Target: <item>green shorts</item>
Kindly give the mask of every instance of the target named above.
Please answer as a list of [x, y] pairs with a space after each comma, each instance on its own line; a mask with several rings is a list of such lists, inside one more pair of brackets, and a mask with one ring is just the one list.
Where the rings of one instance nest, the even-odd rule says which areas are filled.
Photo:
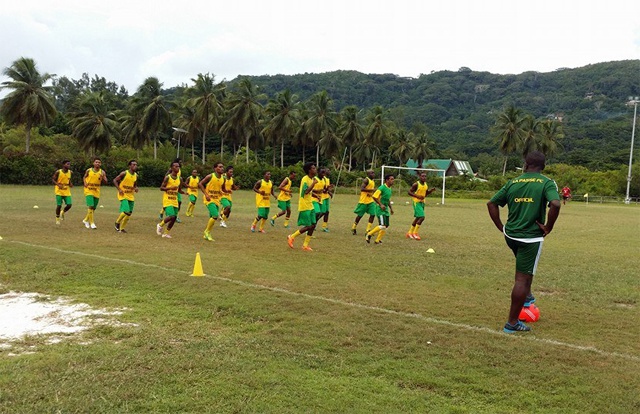
[[189, 201], [194, 204], [197, 202], [197, 196], [195, 195], [189, 195]]
[[178, 212], [178, 207], [172, 206], [167, 206], [165, 207], [164, 208], [164, 213], [165, 217], [176, 216], [177, 216]]
[[424, 210], [425, 206], [424, 202], [419, 202], [413, 201], [413, 205], [414, 215], [415, 218], [424, 218], [425, 216]]
[[373, 202], [367, 204], [359, 203], [356, 207], [354, 211], [354, 212], [357, 216], [361, 217], [367, 214], [375, 216], [376, 212], [376, 204]]
[[314, 201], [313, 203], [315, 214], [323, 214], [326, 212], [324, 204], [319, 202]]
[[257, 216], [260, 218], [267, 219], [269, 218], [269, 214], [270, 208], [266, 207], [259, 207], [258, 210]]
[[326, 198], [325, 200], [324, 198], [322, 205], [323, 203], [324, 212], [329, 212], [330, 210], [330, 198]]
[[219, 206], [215, 203], [213, 202], [206, 205], [209, 212], [210, 218], [212, 218], [217, 219], [219, 215]]
[[95, 197], [91, 195], [87, 195], [86, 197], [85, 195], [86, 205], [87, 207], [95, 210], [98, 206], [99, 202], [99, 198]]
[[178, 204], [179, 203], [183, 202], [182, 201], [182, 194], [178, 192], [177, 195]]
[[297, 225], [306, 227], [311, 226], [316, 224], [316, 215], [315, 210], [306, 210], [304, 211], [299, 211], [298, 216]]
[[516, 259], [516, 271], [522, 273], [529, 275], [535, 275], [542, 248], [542, 241], [530, 243], [526, 243], [509, 238], [505, 236], [505, 240], [510, 249], [512, 250]]
[[278, 204], [278, 208], [283, 211], [287, 210], [289, 209], [290, 211], [291, 202], [290, 200], [284, 201], [280, 201], [279, 199]]
[[56, 195], [56, 202], [57, 206], [61, 206], [63, 201], [67, 205], [71, 205], [72, 203], [72, 197], [70, 196], [66, 196]]
[[390, 224], [390, 216], [388, 215], [379, 215], [377, 216], [379, 225], [384, 226], [388, 228]]
[[134, 207], [134, 201], [132, 201], [124, 199], [125, 200], [121, 200], [120, 205], [120, 210], [119, 208], [120, 213], [132, 214]]
[[221, 201], [221, 205], [223, 209], [226, 209], [227, 207], [231, 208], [233, 204], [232, 201], [227, 198], [222, 198]]

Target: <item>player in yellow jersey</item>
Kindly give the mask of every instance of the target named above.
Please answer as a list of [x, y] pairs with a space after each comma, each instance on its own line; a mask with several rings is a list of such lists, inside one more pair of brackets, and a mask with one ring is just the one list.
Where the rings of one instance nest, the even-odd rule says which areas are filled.
[[[55, 171], [52, 177], [52, 181], [54, 185], [54, 190], [56, 197], [56, 224], [60, 225], [62, 220], [64, 220], [64, 215], [72, 206], [71, 188], [73, 187], [71, 180], [72, 171], [70, 169], [70, 161], [65, 159], [62, 163], [62, 168]], [[65, 202], [65, 207], [62, 211], [62, 203]]]
[[86, 217], [82, 220], [86, 228], [96, 229], [97, 227], [94, 221], [94, 213], [99, 203], [101, 186], [103, 183], [107, 184], [107, 179], [106, 172], [101, 169], [101, 160], [99, 157], [95, 157], [93, 161], [93, 167], [86, 170], [83, 178], [85, 199], [88, 210]]
[[222, 190], [225, 180], [223, 175], [224, 171], [224, 165], [220, 162], [214, 163], [214, 172], [208, 175], [199, 182], [198, 186], [205, 196], [204, 203], [206, 205], [209, 212], [209, 219], [203, 235], [204, 240], [214, 241], [211, 236], [211, 232], [219, 215], [221, 208], [221, 202]]
[[312, 193], [315, 187], [320, 182], [316, 176], [317, 170], [315, 163], [307, 163], [302, 167], [306, 175], [302, 179], [300, 185], [298, 208], [298, 219], [297, 223], [300, 228], [292, 234], [287, 236], [287, 242], [290, 248], [294, 249], [294, 242], [295, 238], [306, 232], [302, 250], [307, 251], [312, 251], [309, 244], [316, 226], [316, 216], [313, 201]]
[[133, 211], [135, 202], [135, 195], [138, 191], [137, 182], [137, 169], [138, 165], [136, 160], [130, 160], [128, 164], [128, 170], [123, 171], [117, 176], [113, 180], [114, 185], [118, 191], [118, 199], [120, 202], [120, 214], [115, 223], [115, 230], [121, 233], [128, 233], [125, 229]]
[[251, 232], [255, 232], [257, 223], [260, 222], [259, 231], [261, 233], [265, 233], [264, 226], [269, 217], [270, 205], [270, 200], [271, 196], [276, 197], [274, 193], [273, 184], [271, 180], [271, 171], [266, 171], [262, 179], [256, 182], [252, 190], [256, 193], [255, 201], [256, 199], [257, 215], [250, 228]]
[[184, 185], [179, 174], [180, 170], [180, 163], [174, 161], [171, 166], [171, 173], [165, 176], [160, 188], [163, 193], [163, 197], [164, 219], [156, 225], [156, 233], [164, 238], [169, 238], [173, 237], [169, 233], [176, 221], [178, 205], [178, 195], [181, 188]]
[[330, 183], [330, 179], [329, 177], [330, 173], [330, 169], [328, 167], [324, 167], [323, 170], [324, 189], [321, 198], [322, 203], [324, 212], [322, 216], [323, 217], [322, 230], [324, 232], [329, 232], [328, 226], [328, 222], [330, 209], [330, 202], [333, 197], [334, 191], [334, 186]]
[[226, 228], [227, 226], [226, 222], [230, 216], [231, 210], [233, 204], [232, 199], [232, 192], [240, 188], [234, 184], [233, 174], [234, 172], [233, 166], [228, 166], [225, 170], [225, 179], [224, 184], [222, 190], [221, 205], [222, 209], [220, 217], [220, 226]]
[[187, 190], [187, 194], [189, 198], [189, 205], [187, 209], [186, 216], [193, 217], [193, 213], [197, 201], [199, 190], [198, 186], [200, 179], [198, 175], [198, 171], [194, 169], [191, 174], [187, 179], [185, 183]]
[[357, 236], [357, 226], [362, 217], [366, 214], [370, 215], [366, 229], [366, 234], [371, 230], [376, 214], [376, 205], [372, 197], [372, 196], [375, 191], [375, 181], [374, 183], [375, 173], [373, 170], [367, 170], [367, 176], [364, 180], [361, 186], [359, 202], [354, 211], [356, 217], [352, 227], [352, 234]]
[[[177, 211], [178, 213], [180, 209], [182, 204], [182, 199], [181, 194], [183, 194], [182, 190], [177, 194], [178, 206]], [[159, 219], [162, 220], [165, 211], [164, 206], [163, 207], [160, 211], [159, 215]], [[182, 160], [179, 158], [177, 158], [172, 161], [174, 162], [178, 162], [180, 166], [180, 168], [182, 167]], [[165, 174], [165, 176], [171, 174], [172, 172], [171, 167]], [[176, 223], [181, 223], [181, 220], [176, 215]], [[181, 177], [181, 168], [177, 174]]]
[[312, 191], [312, 201], [314, 209], [316, 216], [316, 222], [318, 222], [325, 213], [325, 207], [322, 200], [322, 195], [325, 191], [324, 170], [323, 168], [316, 168], [317, 174], [316, 178], [318, 182], [317, 182]]
[[369, 243], [373, 235], [377, 233], [378, 235], [375, 241], [375, 244], [381, 244], [384, 235], [390, 224], [390, 215], [394, 214], [391, 198], [392, 194], [391, 187], [393, 185], [395, 177], [391, 174], [389, 174], [384, 176], [384, 182], [374, 193], [372, 197], [377, 206], [376, 209], [376, 216], [378, 217], [379, 225], [370, 230], [365, 237], [366, 242]]
[[412, 185], [412, 186], [408, 191], [408, 195], [412, 197], [412, 200], [414, 212], [414, 219], [410, 228], [406, 235], [407, 238], [418, 240], [422, 240], [418, 233], [419, 229], [425, 218], [424, 208], [425, 208], [425, 197], [435, 191], [435, 187], [430, 189], [429, 188], [426, 182], [426, 172], [419, 172], [419, 180]]
[[291, 188], [293, 181], [295, 178], [295, 172], [290, 170], [289, 176], [284, 178], [278, 187], [280, 191], [277, 197], [278, 207], [281, 211], [273, 216], [270, 221], [271, 226], [275, 226], [275, 220], [279, 217], [286, 214], [284, 223], [284, 227], [287, 228], [289, 227], [289, 221], [291, 214], [291, 199], [292, 195]]

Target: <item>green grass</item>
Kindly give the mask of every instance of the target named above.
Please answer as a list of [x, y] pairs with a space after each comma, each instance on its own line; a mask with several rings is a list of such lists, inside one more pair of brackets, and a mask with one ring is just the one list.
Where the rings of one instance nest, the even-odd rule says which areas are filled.
[[[511, 336], [499, 333], [506, 318], [514, 268], [512, 255], [488, 217], [484, 201], [448, 200], [444, 207], [430, 199], [421, 243], [403, 238], [413, 214], [403, 198], [395, 198], [396, 214], [382, 246], [364, 243], [364, 220], [356, 237], [349, 232], [357, 196], [339, 193], [332, 205], [330, 233], [317, 232], [311, 253], [288, 249], [281, 219], [274, 229], [267, 224], [267, 235], [248, 232], [255, 211], [253, 192], [236, 192], [229, 229], [215, 228], [213, 244], [202, 240], [206, 211], [199, 201], [194, 218], [183, 217], [169, 241], [154, 234], [161, 197], [158, 189], [141, 189], [126, 236], [112, 230], [117, 211], [114, 188], [103, 189], [102, 208], [96, 211], [97, 231], [86, 230], [81, 223], [85, 210], [80, 189], [74, 189], [75, 205], [59, 228], [54, 223], [54, 199], [51, 187], [0, 186], [0, 206], [4, 219], [0, 224], [0, 285], [4, 289], [68, 297], [98, 308], [126, 308], [117, 320], [136, 325], [96, 327], [60, 343], [47, 345], [41, 337], [30, 337], [0, 352], [0, 412], [41, 412], [442, 412], [495, 413], [640, 412], [640, 327], [637, 258], [640, 251], [640, 212], [636, 206], [573, 203], [563, 208], [554, 232], [547, 238], [533, 289], [543, 316], [530, 335]], [[200, 252], [206, 278], [190, 277], [196, 252]]]

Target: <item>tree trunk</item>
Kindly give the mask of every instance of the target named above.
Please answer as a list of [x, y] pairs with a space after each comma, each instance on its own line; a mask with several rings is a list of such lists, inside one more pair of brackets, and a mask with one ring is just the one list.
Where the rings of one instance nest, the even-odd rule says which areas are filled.
[[283, 166], [284, 160], [283, 161], [284, 147], [284, 142], [283, 140], [281, 144], [280, 155], [280, 168], [283, 168], [284, 164]]
[[304, 166], [305, 163], [305, 147], [303, 144], [302, 149], [302, 162]]
[[205, 127], [203, 131], [202, 140], [202, 164], [204, 165], [206, 161], [206, 143], [205, 145], [207, 129], [205, 124]]
[[154, 147], [154, 160], [158, 159], [157, 158], [157, 135], [154, 135], [154, 141], [153, 139]]
[[316, 149], [316, 165], [318, 168], [319, 164], [319, 155], [320, 149], [319, 151], [319, 146], [317, 146]]
[[191, 147], [192, 155], [192, 163], [196, 164], [195, 163], [195, 140], [193, 140], [192, 143]]
[[31, 122], [27, 122], [26, 127], [26, 153], [29, 153], [30, 149], [30, 145], [31, 135], [32, 124]]
[[247, 135], [246, 138], [246, 162], [248, 165], [249, 161], [249, 135]]
[[507, 164], [508, 156], [505, 156], [505, 162], [504, 162], [502, 175], [504, 176], [506, 172], [506, 168]]
[[351, 145], [349, 148], [349, 170], [347, 171], [351, 172], [352, 160], [352, 151], [353, 147]]

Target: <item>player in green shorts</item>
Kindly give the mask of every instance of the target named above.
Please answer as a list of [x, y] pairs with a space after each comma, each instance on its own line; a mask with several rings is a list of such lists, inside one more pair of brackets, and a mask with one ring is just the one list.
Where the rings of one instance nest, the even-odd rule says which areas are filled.
[[424, 214], [426, 196], [435, 191], [435, 187], [430, 189], [429, 190], [428, 185], [426, 182], [426, 172], [422, 171], [419, 175], [419, 180], [412, 185], [407, 194], [412, 197], [413, 208], [414, 210], [414, 219], [410, 228], [405, 237], [416, 240], [422, 240], [418, 233], [419, 229], [425, 218], [425, 212]]
[[377, 206], [376, 211], [376, 216], [378, 217], [379, 225], [370, 230], [365, 237], [366, 242], [369, 243], [374, 234], [379, 233], [374, 243], [379, 244], [382, 244], [382, 239], [386, 231], [390, 224], [390, 215], [394, 214], [391, 199], [392, 192], [390, 187], [394, 184], [394, 176], [388, 173], [384, 178], [384, 182], [375, 192], [372, 197]]
[[[504, 235], [507, 244], [512, 251], [516, 258], [515, 280], [511, 295], [511, 302], [508, 319], [503, 329], [505, 333], [525, 332], [532, 329], [518, 320], [519, 315], [526, 301], [533, 302], [531, 291], [532, 280], [536, 270], [540, 255], [544, 238], [552, 231], [560, 211], [560, 199], [556, 183], [540, 173], [545, 167], [545, 155], [537, 150], [527, 154], [522, 175], [507, 182], [491, 199], [487, 204], [489, 214], [494, 224]], [[508, 206], [508, 216], [505, 226], [501, 221], [499, 207]], [[549, 205], [549, 211], [545, 210]]]
[[286, 214], [284, 223], [284, 227], [287, 228], [289, 227], [289, 221], [291, 214], [291, 199], [292, 195], [291, 188], [293, 181], [295, 178], [295, 172], [290, 170], [289, 176], [284, 178], [278, 187], [280, 191], [277, 198], [278, 206], [280, 212], [276, 214], [271, 218], [270, 223], [273, 226], [275, 226], [275, 220], [281, 216]]
[[[72, 206], [71, 188], [73, 187], [71, 180], [72, 171], [70, 169], [70, 161], [65, 159], [62, 163], [62, 168], [55, 171], [52, 177], [52, 181], [54, 185], [54, 191], [56, 198], [56, 224], [60, 225], [62, 220], [64, 220], [64, 215]], [[62, 203], [64, 202], [66, 207], [62, 211]]]
[[305, 251], [312, 251], [309, 244], [316, 226], [316, 216], [312, 200], [312, 193], [319, 181], [316, 176], [317, 172], [315, 163], [307, 163], [302, 167], [306, 175], [302, 179], [300, 185], [298, 208], [299, 211], [297, 224], [302, 227], [292, 234], [287, 236], [287, 242], [290, 248], [294, 249], [294, 240], [299, 236], [306, 233], [302, 249]]
[[374, 183], [375, 174], [374, 170], [366, 170], [367, 177], [363, 180], [363, 184], [361, 185], [359, 201], [354, 211], [356, 217], [351, 229], [353, 235], [357, 235], [357, 226], [362, 217], [366, 214], [370, 215], [365, 233], [369, 232], [373, 226], [376, 212], [376, 205], [371, 197], [375, 191], [375, 181]]

